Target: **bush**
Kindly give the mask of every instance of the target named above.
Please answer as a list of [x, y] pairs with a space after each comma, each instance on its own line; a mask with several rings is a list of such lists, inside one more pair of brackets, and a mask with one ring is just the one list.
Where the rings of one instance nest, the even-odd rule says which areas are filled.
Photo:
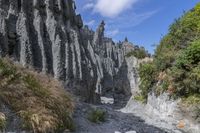
[[141, 95], [146, 99], [150, 90], [153, 86], [153, 84], [154, 84], [156, 80], [155, 81], [156, 77], [156, 72], [155, 65], [152, 63], [144, 63], [146, 64], [141, 64], [139, 68], [139, 74], [141, 81], [140, 85], [139, 86], [141, 91]]
[[197, 40], [193, 42], [190, 46], [185, 49], [177, 59], [176, 63], [176, 67], [180, 68], [181, 69], [191, 70], [193, 67], [199, 65], [198, 63], [200, 62], [200, 40]]
[[187, 105], [191, 105], [200, 104], [200, 94], [193, 94], [195, 95], [191, 95], [182, 99], [183, 103]]
[[146, 103], [146, 99], [147, 100], [143, 95], [136, 95], [138, 96], [134, 96], [134, 100], [138, 101], [142, 103]]
[[176, 64], [172, 67], [171, 76], [173, 77], [174, 85], [175, 85], [177, 90], [176, 91], [177, 95], [183, 96], [187, 96], [200, 93], [200, 53], [200, 41], [198, 40], [194, 42], [189, 46], [189, 47], [182, 51], [180, 55], [177, 59]]
[[181, 17], [180, 18], [175, 20], [175, 22], [171, 25], [169, 29], [169, 33], [165, 36], [163, 38], [160, 43], [156, 49], [155, 54], [155, 64], [157, 68], [158, 71], [163, 71], [173, 66], [175, 61], [177, 58], [179, 52], [184, 49], [190, 46], [191, 42], [192, 42], [200, 38], [200, 13], [199, 15], [200, 2], [194, 9], [186, 13]]
[[[150, 88], [153, 88], [153, 91], [162, 93], [164, 91], [168, 90], [173, 96], [178, 97], [182, 97], [186, 98], [200, 93], [200, 39], [200, 12], [199, 14], [200, 8], [200, 2], [193, 9], [188, 12], [184, 13], [184, 15], [178, 19], [176, 19], [174, 23], [170, 26], [169, 31], [167, 35], [163, 37], [156, 49], [153, 62], [149, 64], [145, 64], [140, 66], [139, 72], [141, 80], [140, 88], [143, 96], [147, 96], [147, 94], [150, 90]], [[166, 71], [166, 78], [161, 80], [160, 81], [157, 87], [155, 84], [158, 74]]]
[[[18, 66], [8, 59], [0, 59], [0, 99], [4, 104], [9, 106], [13, 112], [17, 112], [17, 114], [22, 120], [22, 128], [25, 130], [37, 132], [60, 132], [66, 129], [74, 130], [74, 126], [72, 121], [73, 103], [69, 95], [61, 86], [58, 81], [55, 80], [50, 76], [43, 75], [30, 70], [28, 70], [20, 66]], [[2, 126], [2, 121], [1, 124]]]
[[149, 56], [148, 52], [146, 52], [144, 48], [141, 48], [137, 49], [128, 53], [126, 56], [126, 57], [130, 57], [133, 56], [139, 59], [144, 59], [144, 58]]
[[102, 110], [98, 109], [94, 109], [96, 110], [92, 110], [89, 114], [88, 119], [89, 120], [92, 122], [97, 123], [101, 122], [105, 122], [106, 118], [106, 112]]

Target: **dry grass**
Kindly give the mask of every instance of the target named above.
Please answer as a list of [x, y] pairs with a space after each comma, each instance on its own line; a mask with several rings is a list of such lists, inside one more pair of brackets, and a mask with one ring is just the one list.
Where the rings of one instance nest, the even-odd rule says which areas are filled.
[[46, 76], [24, 68], [19, 65], [14, 64], [13, 62], [8, 59], [0, 59], [0, 100], [11, 107], [11, 109], [15, 111], [17, 115], [21, 117], [23, 121], [22, 127], [26, 130], [31, 130], [38, 133], [49, 132], [58, 132], [67, 129], [73, 130], [74, 126], [72, 121], [71, 116], [73, 109], [73, 104], [69, 96], [61, 86], [58, 81], [57, 81], [50, 76]]
[[6, 125], [6, 119], [5, 114], [4, 114], [0, 112], [0, 132], [3, 131]]

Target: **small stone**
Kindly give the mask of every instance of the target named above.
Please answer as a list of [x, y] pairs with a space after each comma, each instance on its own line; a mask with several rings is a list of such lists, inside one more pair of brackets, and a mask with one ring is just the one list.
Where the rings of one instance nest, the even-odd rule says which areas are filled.
[[181, 128], [180, 129], [185, 127], [185, 125], [186, 125], [184, 120], [183, 120], [179, 121], [179, 123], [177, 124], [177, 128]]
[[66, 133], [70, 133], [70, 130], [67, 129], [63, 132]]
[[125, 132], [128, 133], [138, 133], [135, 131], [127, 131], [129, 132]]

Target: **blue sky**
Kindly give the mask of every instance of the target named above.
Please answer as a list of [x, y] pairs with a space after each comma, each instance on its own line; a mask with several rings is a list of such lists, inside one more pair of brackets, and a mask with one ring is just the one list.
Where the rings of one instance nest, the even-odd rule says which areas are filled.
[[75, 0], [77, 8], [77, 13], [81, 13], [84, 23], [88, 25], [91, 29], [95, 30], [101, 21], [104, 20], [106, 24], [105, 36], [112, 37], [114, 41], [125, 40], [123, 39], [127, 36], [130, 42], [138, 45], [143, 46], [151, 53], [153, 53], [154, 49], [153, 45], [158, 44], [163, 35], [167, 34], [168, 30], [170, 24], [172, 24], [174, 20], [182, 15], [183, 11], [187, 11], [195, 6], [200, 0]]

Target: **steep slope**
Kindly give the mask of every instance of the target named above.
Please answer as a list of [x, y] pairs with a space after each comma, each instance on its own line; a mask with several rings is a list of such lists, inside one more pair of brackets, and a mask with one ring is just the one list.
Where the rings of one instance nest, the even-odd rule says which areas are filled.
[[[141, 78], [143, 78], [144, 84], [141, 88], [145, 91], [148, 92], [149, 87], [155, 89], [158, 95], [164, 91], [168, 91], [172, 94], [177, 97], [187, 97], [191, 95], [200, 93], [200, 86], [198, 85], [199, 79], [199, 58], [200, 52], [199, 48], [200, 44], [199, 42], [200, 36], [200, 13], [199, 15], [200, 8], [200, 4], [197, 4], [195, 8], [190, 11], [186, 13], [180, 18], [175, 21], [170, 27], [169, 32], [161, 41], [156, 50], [155, 55], [154, 61], [151, 63], [143, 65], [140, 70], [141, 74]], [[145, 84], [145, 79], [149, 75], [145, 74], [152, 70], [152, 77], [149, 82]], [[160, 81], [158, 86], [154, 87], [158, 81]]]
[[[73, 0], [0, 0], [0, 40], [1, 38], [0, 47], [0, 57], [8, 55], [21, 63], [22, 65], [27, 67], [32, 66], [36, 69], [45, 73], [53, 74], [55, 78], [65, 81], [66, 87], [77, 94], [82, 96], [82, 101], [93, 102], [99, 102], [99, 95], [109, 90], [115, 90], [115, 88], [120, 89], [114, 84], [115, 79], [114, 78], [117, 74], [122, 64], [126, 65], [125, 56], [130, 50], [135, 50], [131, 43], [127, 42], [127, 40], [122, 43], [116, 44], [109, 38], [104, 37], [104, 22], [102, 22], [95, 33], [86, 26], [83, 27], [83, 23], [80, 15], [76, 15], [75, 10], [76, 8]], [[130, 87], [126, 86], [125, 90], [121, 92], [126, 95], [130, 95]]]
[[[181, 132], [198, 133], [200, 130], [200, 88], [199, 84], [200, 80], [200, 40], [200, 3], [198, 3], [193, 9], [186, 13], [172, 24], [169, 29], [169, 33], [165, 36], [163, 38], [158, 46], [157, 46], [153, 60], [148, 62], [141, 65], [139, 69], [140, 83], [140, 95], [136, 97], [132, 97], [126, 107], [123, 111], [135, 113], [143, 118], [149, 123], [165, 129], [170, 132]], [[146, 104], [142, 105], [135, 100], [143, 100]]]
[[73, 104], [72, 100], [70, 96], [62, 87], [59, 83], [50, 76], [46, 76], [24, 68], [18, 64], [14, 64], [12, 60], [6, 59], [0, 59], [0, 131], [13, 132], [31, 131], [38, 132], [58, 132], [63, 131], [67, 129], [69, 130], [73, 130], [72, 111], [73, 113]]

